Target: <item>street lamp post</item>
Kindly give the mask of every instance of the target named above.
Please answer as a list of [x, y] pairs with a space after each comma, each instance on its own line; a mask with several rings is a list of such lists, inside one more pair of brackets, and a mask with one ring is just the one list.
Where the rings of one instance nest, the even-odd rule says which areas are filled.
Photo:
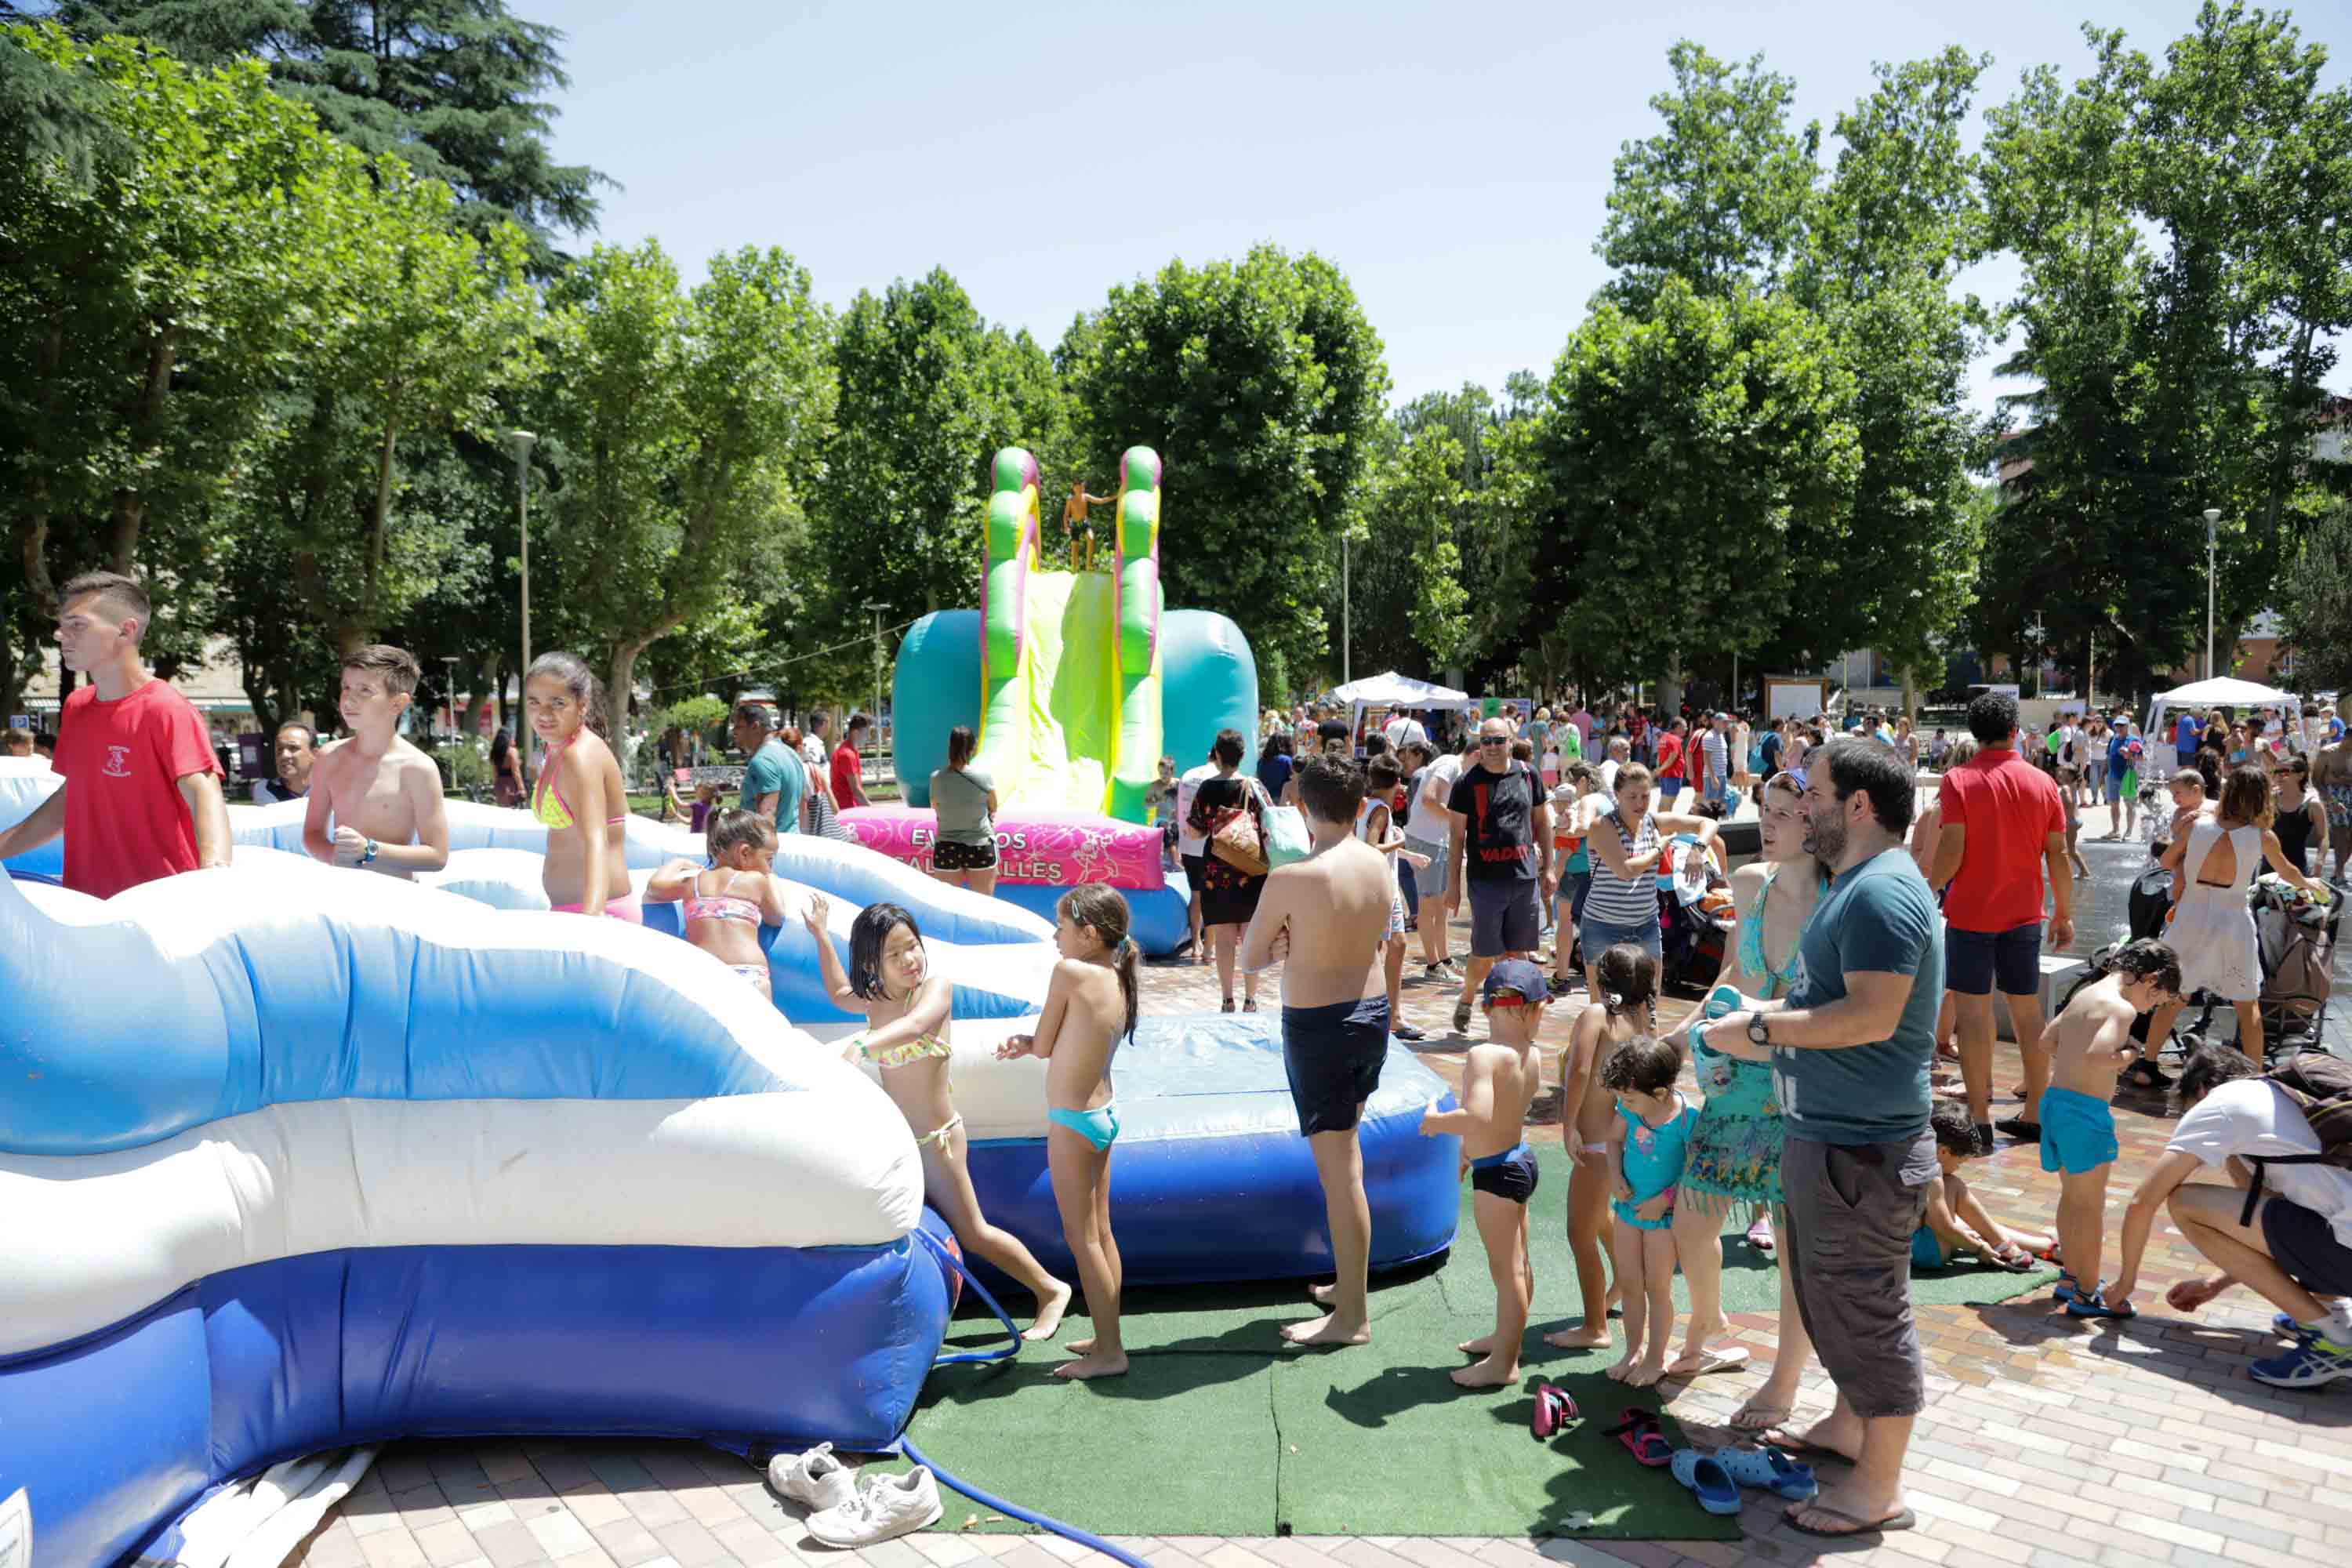
[[455, 668], [459, 657], [455, 655], [442, 655], [439, 660], [445, 664], [445, 695], [451, 723], [451, 733], [453, 738], [462, 734], [455, 678]]
[[1351, 618], [1349, 571], [1350, 563], [1349, 539], [1343, 531], [1342, 537], [1343, 563], [1342, 583], [1343, 592], [1342, 685], [1351, 684]]
[[873, 711], [874, 738], [878, 755], [883, 722], [881, 697], [884, 661], [882, 629], [882, 615], [886, 605], [880, 601], [866, 601], [865, 605], [875, 616], [874, 645], [874, 662], [875, 697]]
[[529, 494], [530, 452], [537, 438], [533, 432], [515, 428], [508, 433], [518, 463], [520, 585], [521, 660], [517, 674], [517, 712], [514, 719], [517, 742], [523, 749], [524, 758], [529, 759], [529, 731], [522, 720], [521, 708], [524, 698], [524, 681], [532, 658], [530, 626], [529, 549]]
[[2216, 531], [2221, 510], [2217, 508], [2207, 508], [2203, 512], [2208, 540], [2208, 619], [2206, 643], [2207, 661], [2206, 678], [2210, 680], [2214, 677], [2214, 645]]

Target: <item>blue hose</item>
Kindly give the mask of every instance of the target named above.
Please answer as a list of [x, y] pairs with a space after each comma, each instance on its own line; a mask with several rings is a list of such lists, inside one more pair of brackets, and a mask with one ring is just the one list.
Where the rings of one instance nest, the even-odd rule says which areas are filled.
[[[1150, 1568], [1143, 1560], [1091, 1533], [1045, 1515], [1019, 1507], [982, 1490], [928, 1458], [907, 1435], [901, 1433], [896, 1447], [912, 1462], [929, 1470], [936, 1480], [992, 1511], [1039, 1527], [1115, 1559], [1131, 1568]], [[962, 1363], [986, 1363], [1015, 1357], [1024, 1343], [1017, 1326], [1001, 1305], [963, 1266], [961, 1260], [926, 1229], [918, 1226], [916, 1231], [946, 1266], [961, 1276], [1001, 1321], [1010, 1335], [1010, 1343], [1002, 1349], [944, 1355], [935, 1359], [934, 1367]]]

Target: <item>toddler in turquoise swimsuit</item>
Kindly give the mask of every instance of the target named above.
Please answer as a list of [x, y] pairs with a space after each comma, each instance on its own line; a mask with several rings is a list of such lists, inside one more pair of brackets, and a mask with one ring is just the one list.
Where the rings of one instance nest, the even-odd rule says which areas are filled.
[[1601, 1068], [1601, 1086], [1614, 1095], [1618, 1115], [1612, 1128], [1612, 1163], [1617, 1173], [1613, 1258], [1628, 1340], [1625, 1356], [1607, 1370], [1610, 1377], [1636, 1385], [1654, 1384], [1664, 1374], [1675, 1317], [1671, 1286], [1677, 1261], [1672, 1228], [1673, 1205], [1699, 1110], [1675, 1089], [1681, 1061], [1672, 1044], [1646, 1035], [1627, 1040], [1614, 1050]]

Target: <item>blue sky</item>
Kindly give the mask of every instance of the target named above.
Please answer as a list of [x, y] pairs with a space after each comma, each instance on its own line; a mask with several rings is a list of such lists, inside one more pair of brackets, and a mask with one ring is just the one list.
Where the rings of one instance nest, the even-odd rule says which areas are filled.
[[[1725, 58], [1759, 53], [1799, 85], [1798, 116], [1828, 123], [1870, 89], [1872, 61], [1922, 58], [1952, 42], [1995, 57], [1979, 103], [2006, 99], [2027, 67], [2087, 68], [2079, 23], [2119, 27], [2152, 55], [2192, 26], [2196, 0], [2098, 0], [2095, 5], [1869, 0], [1678, 5], [1311, 3], [1129, 5], [798, 4], [786, 0], [515, 0], [520, 14], [565, 28], [572, 88], [561, 96], [556, 153], [607, 172], [625, 188], [606, 194], [600, 237], [626, 244], [655, 236], [696, 275], [710, 254], [749, 242], [787, 247], [831, 303], [944, 265], [990, 318], [1028, 329], [1051, 347], [1075, 314], [1176, 257], [1197, 262], [1237, 255], [1260, 239], [1321, 253], [1346, 270], [1383, 341], [1397, 398], [1549, 366], [1608, 271], [1594, 253], [1618, 145], [1656, 127], [1647, 99], [1668, 85], [1666, 47], [1688, 36]], [[2352, 69], [2352, 5], [2297, 7], [2305, 37], [2329, 46], [2331, 84]], [[1997, 258], [1968, 280], [1990, 298], [2014, 285], [2015, 267]], [[1994, 353], [1976, 366], [1979, 402], [1995, 393]]]

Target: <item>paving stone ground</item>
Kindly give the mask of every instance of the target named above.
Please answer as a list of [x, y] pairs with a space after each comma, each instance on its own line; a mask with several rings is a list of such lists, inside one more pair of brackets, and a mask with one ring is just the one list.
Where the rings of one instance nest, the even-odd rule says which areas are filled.
[[[2165, 1285], [2202, 1269], [2167, 1221], [2151, 1245], [2139, 1320], [2090, 1328], [2033, 1297], [1994, 1307], [1922, 1309], [1931, 1405], [1917, 1425], [1907, 1479], [1919, 1528], [1848, 1549], [1792, 1533], [1754, 1492], [1737, 1542], [1612, 1542], [1515, 1538], [1160, 1538], [1118, 1542], [1159, 1568], [1538, 1568], [1551, 1564], [1783, 1568], [1821, 1559], [1895, 1568], [1982, 1562], [2037, 1568], [2310, 1568], [2352, 1562], [2352, 1382], [2303, 1394], [2267, 1388], [2245, 1376], [2246, 1363], [2276, 1348], [2265, 1333], [2269, 1306], [2235, 1291], [2189, 1321], [2160, 1304]], [[398, 1445], [306, 1544], [297, 1561], [315, 1568], [743, 1568], [808, 1563], [834, 1568], [953, 1568], [991, 1557], [1007, 1568], [1049, 1568], [1094, 1555], [1052, 1536], [919, 1534], [850, 1553], [823, 1548], [743, 1461], [692, 1444], [595, 1443]], [[1659, 1394], [1701, 1445], [1729, 1439], [1720, 1424], [1762, 1380], [1777, 1347], [1772, 1315], [1740, 1315], [1733, 1327], [1754, 1353], [1746, 1371], [1662, 1385]], [[2003, 1219], [2047, 1227], [2058, 1193], [2032, 1145], [2005, 1145], [1971, 1179]], [[2137, 847], [2084, 844], [2095, 875], [2078, 896], [2079, 952], [2120, 933], [2125, 889], [2146, 853]], [[2110, 1188], [2111, 1224], [2168, 1137], [2171, 1115], [2155, 1096], [2117, 1100], [2120, 1155]], [[1417, 982], [1406, 986], [1406, 1015], [1431, 1033], [1422, 1058], [1452, 1077], [1465, 1042], [1451, 1036], [1452, 992]], [[1214, 970], [1181, 963], [1150, 966], [1146, 1005], [1159, 1012], [1216, 1006]], [[1563, 1041], [1580, 991], [1547, 1020], [1546, 1037]], [[2352, 1057], [2352, 1035], [2339, 1004], [2329, 1035], [2337, 1053]], [[1818, 1373], [1806, 1384], [1804, 1409], [1825, 1408], [1832, 1395]], [[2338, 955], [2336, 994], [2352, 998], [2352, 965]], [[2003, 1047], [1998, 1084], [2015, 1082], [2014, 1048]]]

